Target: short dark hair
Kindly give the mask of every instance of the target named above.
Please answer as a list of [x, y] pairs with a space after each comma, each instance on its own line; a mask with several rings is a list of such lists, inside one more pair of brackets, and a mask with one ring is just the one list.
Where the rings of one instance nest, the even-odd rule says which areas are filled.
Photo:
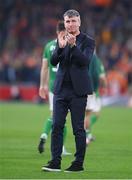
[[56, 31], [61, 32], [59, 31], [64, 31], [65, 30], [64, 21], [58, 21], [56, 28]]
[[74, 16], [79, 17], [80, 17], [80, 16], [79, 12], [73, 9], [69, 9], [71, 10], [66, 11], [63, 16], [63, 17], [68, 16], [70, 18]]

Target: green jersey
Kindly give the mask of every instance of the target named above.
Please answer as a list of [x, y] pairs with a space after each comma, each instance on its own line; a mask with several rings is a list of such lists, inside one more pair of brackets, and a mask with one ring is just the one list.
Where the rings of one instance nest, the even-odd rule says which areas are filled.
[[58, 40], [53, 40], [49, 42], [48, 42], [45, 47], [43, 53], [43, 58], [47, 60], [48, 62], [49, 76], [49, 91], [52, 92], [53, 92], [53, 85], [55, 80], [57, 69], [57, 67], [51, 65], [50, 61], [52, 54], [55, 49], [57, 41]]
[[105, 75], [105, 72], [103, 64], [99, 58], [98, 58], [96, 54], [94, 54], [90, 63], [89, 68], [89, 74], [91, 78], [92, 82], [92, 85], [94, 92], [98, 93], [99, 85], [99, 81], [101, 76]]

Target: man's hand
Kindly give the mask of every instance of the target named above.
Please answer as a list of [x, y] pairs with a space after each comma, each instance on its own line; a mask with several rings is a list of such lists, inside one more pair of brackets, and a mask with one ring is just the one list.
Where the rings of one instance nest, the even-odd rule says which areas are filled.
[[66, 36], [67, 41], [70, 46], [72, 47], [76, 45], [76, 36], [75, 36], [71, 34], [69, 32]]
[[40, 87], [39, 90], [39, 96], [44, 99], [46, 99], [48, 96], [48, 86], [43, 86], [45, 87]]
[[66, 46], [67, 42], [67, 41], [65, 37], [65, 32], [60, 32], [58, 35], [58, 40], [59, 46], [60, 48], [64, 48]]

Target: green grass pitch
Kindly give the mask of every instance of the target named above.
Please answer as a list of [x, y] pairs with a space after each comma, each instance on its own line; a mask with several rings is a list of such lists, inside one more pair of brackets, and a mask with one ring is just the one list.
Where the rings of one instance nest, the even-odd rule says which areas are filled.
[[50, 161], [50, 136], [47, 141], [46, 146], [46, 151], [42, 154], [38, 153], [37, 149], [39, 138], [43, 128], [44, 121], [49, 115], [48, 105], [38, 105], [15, 103], [1, 103], [0, 106], [0, 179], [110, 179], [128, 179], [132, 178], [132, 109], [124, 107], [106, 107], [102, 109], [101, 115], [98, 121], [93, 128], [93, 133], [96, 137], [96, 141], [92, 142], [87, 149], [85, 161], [84, 166], [86, 171], [79, 173], [65, 173], [64, 169], [68, 167], [74, 158], [75, 146], [74, 142], [74, 138], [72, 134], [71, 122], [69, 116], [67, 120], [68, 133], [66, 143], [67, 150], [73, 154], [69, 156], [62, 157], [62, 172], [41, 172], [41, 166], [46, 164], [49, 159]]

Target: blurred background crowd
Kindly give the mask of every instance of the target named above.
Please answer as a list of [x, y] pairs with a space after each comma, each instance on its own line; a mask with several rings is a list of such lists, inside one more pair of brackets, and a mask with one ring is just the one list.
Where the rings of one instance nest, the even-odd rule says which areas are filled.
[[62, 0], [64, 1], [58, 0], [0, 0], [0, 80], [1, 84], [16, 84], [20, 83], [27, 84], [33, 84], [39, 87], [39, 80], [42, 56], [43, 48], [48, 41], [56, 37], [56, 33], [55, 31], [58, 20], [62, 19], [63, 13], [68, 9], [75, 9], [80, 12], [82, 21], [82, 30], [96, 39], [96, 50], [98, 55], [103, 62], [107, 73], [108, 85], [110, 90], [109, 94], [113, 95], [127, 93], [129, 88], [131, 90], [132, 78], [132, 0]]

